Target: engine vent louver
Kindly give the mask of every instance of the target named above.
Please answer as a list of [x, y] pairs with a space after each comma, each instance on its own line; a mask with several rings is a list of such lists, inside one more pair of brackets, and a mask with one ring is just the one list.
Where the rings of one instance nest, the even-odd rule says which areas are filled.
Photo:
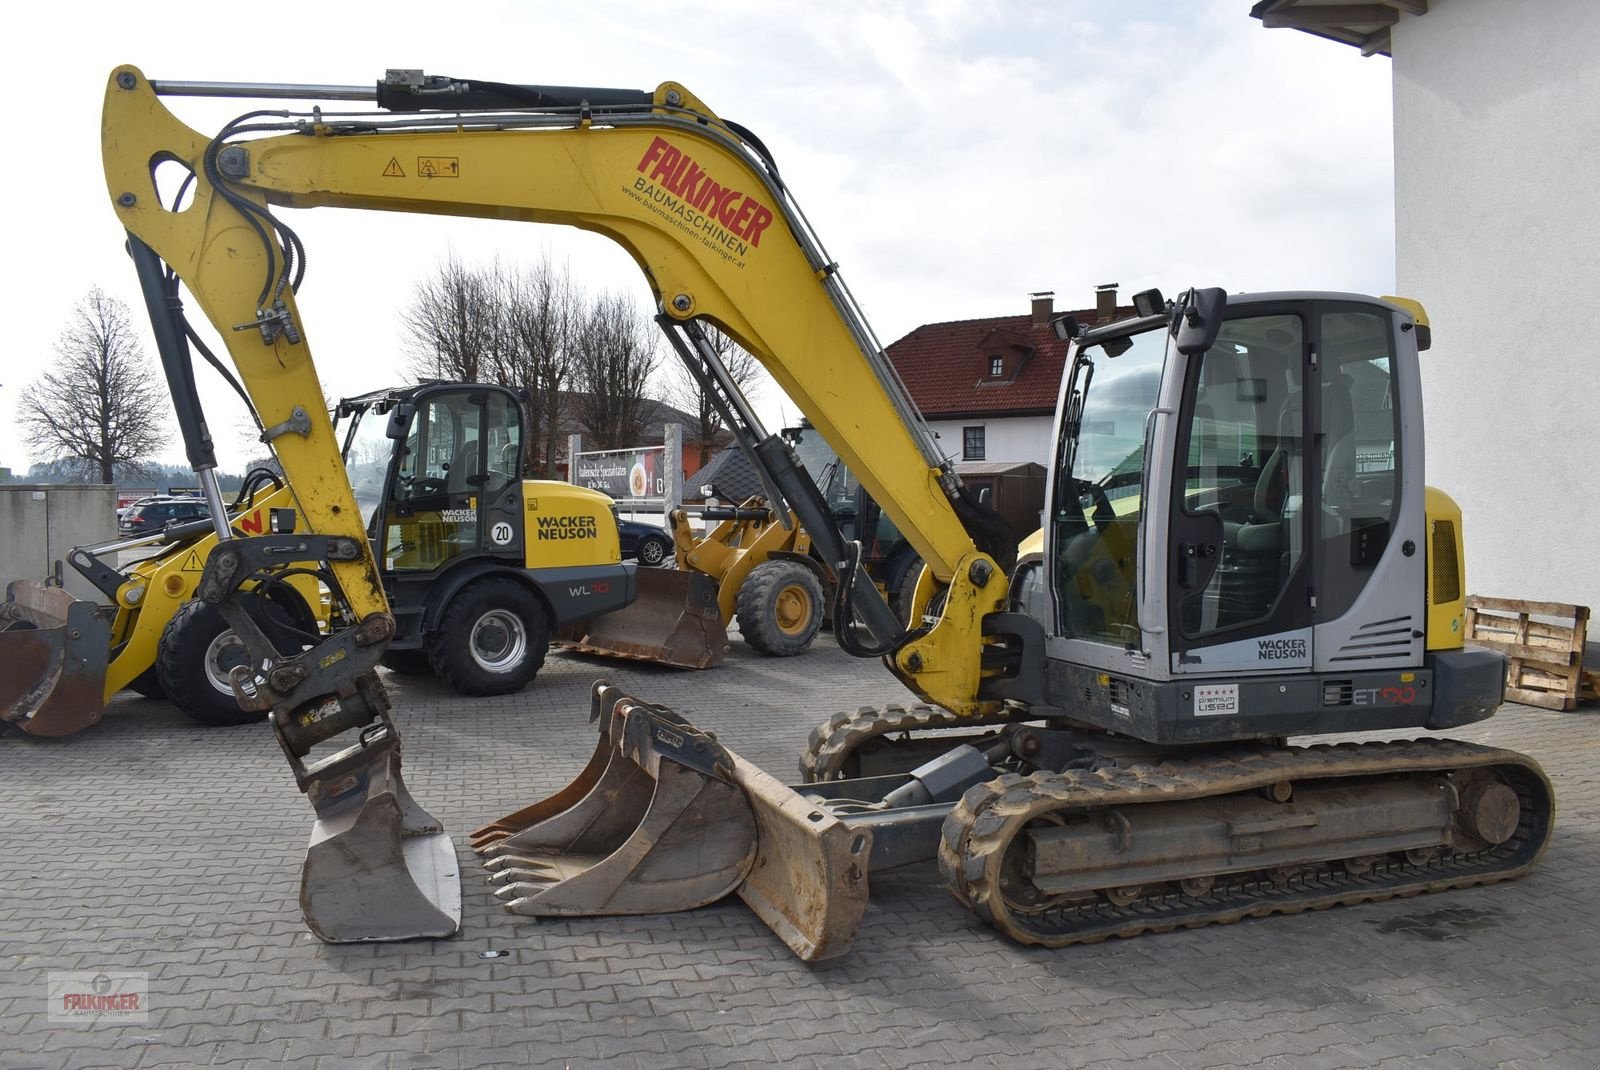
[[1329, 680], [1323, 682], [1322, 706], [1347, 706], [1352, 704], [1354, 691], [1353, 682], [1349, 680]]
[[1365, 624], [1358, 629], [1338, 650], [1330, 660], [1334, 662], [1370, 661], [1389, 661], [1409, 657], [1414, 643], [1418, 639], [1412, 617], [1408, 615]]

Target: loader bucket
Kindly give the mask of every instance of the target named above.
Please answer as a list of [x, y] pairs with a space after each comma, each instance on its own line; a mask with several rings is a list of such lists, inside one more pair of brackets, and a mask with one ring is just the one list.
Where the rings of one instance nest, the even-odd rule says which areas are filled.
[[582, 623], [557, 635], [557, 641], [578, 652], [640, 660], [693, 669], [710, 668], [721, 661], [730, 645], [718, 603], [717, 582], [703, 573], [688, 570], [640, 568], [637, 572], [637, 598], [629, 607]]
[[669, 710], [640, 703], [602, 681], [595, 686], [592, 717], [600, 722], [602, 744], [578, 778], [555, 796], [472, 834], [500, 899], [514, 912], [539, 916], [653, 914], [695, 908], [723, 897], [741, 882], [755, 855], [755, 819], [731, 778], [732, 759], [716, 741]]
[[0, 709], [0, 719], [34, 736], [66, 736], [95, 724], [103, 713], [105, 677], [109, 655], [110, 628], [96, 603], [74, 599], [65, 589], [30, 581], [15, 581], [8, 586], [7, 600], [0, 606]]
[[802, 958], [813, 962], [847, 951], [866, 905], [870, 832], [852, 832], [804, 798], [741, 759], [668, 708], [641, 703], [602, 681], [595, 686], [592, 718], [599, 722], [601, 739], [587, 767], [562, 791], [472, 833], [474, 847], [485, 859], [498, 895], [513, 912], [541, 916], [591, 916], [658, 913], [689, 909], [715, 901], [734, 889]]
[[453, 935], [460, 927], [461, 899], [458, 862], [450, 836], [409, 794], [401, 777], [398, 738], [390, 732], [371, 736], [322, 763], [312, 772], [307, 793], [317, 812], [302, 873], [300, 898], [303, 915], [313, 935], [329, 943], [371, 942]]

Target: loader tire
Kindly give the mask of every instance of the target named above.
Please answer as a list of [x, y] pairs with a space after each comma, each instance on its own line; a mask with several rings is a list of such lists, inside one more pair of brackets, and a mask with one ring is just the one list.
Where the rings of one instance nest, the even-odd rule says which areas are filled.
[[228, 669], [248, 661], [248, 652], [216, 608], [194, 599], [182, 606], [167, 623], [159, 642], [155, 673], [167, 697], [194, 721], [210, 726], [234, 726], [265, 720], [266, 711], [245, 711], [239, 707], [227, 679]]
[[391, 672], [401, 675], [431, 675], [433, 671], [426, 650], [403, 650], [401, 651], [389, 651], [381, 657], [380, 664]]
[[162, 700], [168, 697], [160, 682], [157, 666], [153, 664], [128, 683], [127, 687], [145, 698], [153, 700]]
[[913, 622], [910, 618], [914, 593], [923, 568], [923, 560], [913, 552], [892, 574], [888, 592], [891, 602], [891, 607], [901, 622], [908, 628], [920, 626], [920, 621]]
[[779, 560], [762, 563], [748, 575], [738, 594], [736, 615], [744, 641], [760, 653], [770, 656], [793, 656], [806, 651], [820, 628], [824, 614], [822, 585], [810, 569], [794, 561]]
[[428, 657], [434, 672], [460, 694], [475, 697], [514, 693], [530, 683], [543, 665], [549, 646], [551, 624], [540, 598], [514, 579], [492, 576], [470, 584], [453, 598], [428, 641]]

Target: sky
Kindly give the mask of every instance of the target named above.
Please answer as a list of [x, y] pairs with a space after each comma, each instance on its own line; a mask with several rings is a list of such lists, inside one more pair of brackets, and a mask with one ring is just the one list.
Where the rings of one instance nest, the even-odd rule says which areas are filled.
[[[100, 104], [111, 69], [131, 62], [155, 80], [372, 84], [391, 66], [508, 83], [651, 88], [666, 80], [682, 83], [722, 116], [752, 129], [771, 150], [797, 200], [884, 344], [924, 323], [1025, 313], [1031, 292], [1054, 290], [1057, 309], [1091, 307], [1095, 285], [1116, 282], [1124, 299], [1138, 289], [1220, 285], [1231, 291], [1308, 288], [1391, 293], [1394, 279], [1390, 61], [1293, 31], [1268, 31], [1248, 15], [1251, 0], [991, 2], [698, 1], [692, 6], [578, 2], [284, 6], [202, 5], [161, 14], [96, 1], [35, 9], [35, 26], [7, 49], [16, 129], [28, 128], [0, 176], [8, 212], [8, 358], [0, 361], [0, 465], [24, 473], [30, 460], [14, 417], [20, 388], [49, 364], [74, 306], [95, 285], [127, 303], [142, 326], [144, 310], [105, 187], [99, 153]], [[647, 309], [653, 300], [633, 262], [607, 239], [562, 227], [315, 209], [280, 212], [306, 242], [308, 271], [298, 300], [327, 397], [396, 384], [410, 356], [400, 314], [418, 283], [451, 254], [471, 263], [531, 263], [547, 255], [588, 292], [625, 292]], [[225, 471], [260, 453], [241, 403], [201, 364], [202, 395]], [[259, 102], [166, 98], [168, 108], [206, 134]], [[799, 415], [769, 383], [756, 404], [770, 431]], [[175, 426], [161, 460], [183, 461]]]

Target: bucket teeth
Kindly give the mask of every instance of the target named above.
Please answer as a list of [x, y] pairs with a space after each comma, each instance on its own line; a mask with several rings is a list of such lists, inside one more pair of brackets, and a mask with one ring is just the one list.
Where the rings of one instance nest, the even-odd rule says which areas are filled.
[[560, 879], [561, 869], [551, 863], [531, 858], [520, 858], [513, 860], [514, 864], [499, 869], [491, 873], [489, 879], [491, 884], [504, 885], [522, 881], [532, 881], [550, 883]]
[[492, 894], [514, 912], [521, 913], [537, 914], [538, 910], [517, 910], [514, 904], [518, 902], [525, 902], [547, 890], [548, 885], [536, 882], [519, 882], [505, 885], [494, 890]]

